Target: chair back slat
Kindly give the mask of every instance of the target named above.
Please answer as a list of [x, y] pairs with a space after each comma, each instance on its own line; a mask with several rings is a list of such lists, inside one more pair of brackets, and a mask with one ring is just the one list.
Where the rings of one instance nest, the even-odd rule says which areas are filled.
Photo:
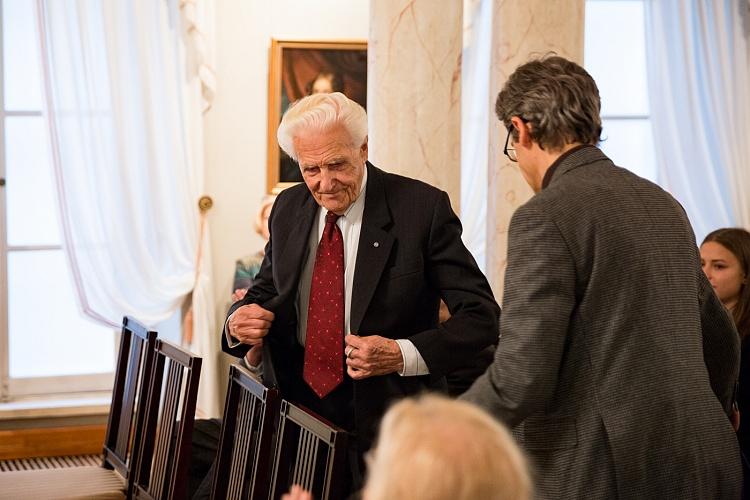
[[339, 498], [341, 482], [345, 469], [347, 433], [309, 410], [286, 401], [281, 402], [280, 417], [272, 479], [273, 488], [271, 498], [278, 499], [294, 484], [298, 484], [307, 490], [311, 491], [314, 497], [322, 500]]
[[[304, 489], [310, 489], [313, 485], [314, 474], [316, 471], [318, 452], [326, 454], [326, 450], [318, 450], [318, 440], [314, 434], [305, 429], [301, 429], [299, 434], [298, 451], [298, 460], [296, 461], [295, 468], [293, 475], [293, 483], [301, 485]], [[323, 456], [323, 461], [327, 458]]]
[[[123, 406], [120, 414], [118, 418], [122, 419], [123, 423], [130, 422], [132, 419], [136, 397], [136, 389], [138, 380], [141, 358], [142, 340], [136, 337], [131, 337], [132, 348], [129, 355], [128, 366], [133, 368], [128, 371], [125, 380], [125, 385], [123, 397]], [[115, 451], [120, 456], [124, 456], [130, 441], [131, 428], [130, 425], [121, 425], [118, 430]]]
[[133, 471], [137, 461], [137, 450], [140, 446], [145, 415], [148, 386], [150, 380], [157, 333], [149, 330], [134, 319], [126, 316], [123, 320], [111, 405], [103, 451], [103, 467], [114, 469], [129, 482], [129, 490], [132, 485]]
[[201, 364], [201, 358], [165, 341], [157, 340], [152, 381], [150, 386], [143, 444], [139, 453], [139, 460], [135, 480], [134, 497], [150, 499], [182, 499], [185, 495], [193, 426]]
[[237, 410], [237, 424], [235, 428], [234, 439], [235, 444], [232, 450], [230, 477], [227, 495], [230, 498], [240, 498], [242, 495], [242, 491], [247, 481], [251, 481], [252, 471], [248, 471], [248, 462], [251, 457], [254, 459], [252, 438], [253, 436], [253, 425], [255, 421], [253, 413], [255, 409], [253, 403], [253, 399], [249, 393], [244, 391], [240, 391], [239, 396], [239, 404]]
[[155, 457], [152, 467], [152, 478], [165, 478], [165, 481], [154, 482], [154, 496], [162, 499], [166, 487], [168, 487], [167, 480], [172, 472], [168, 469], [172, 464], [168, 458], [172, 450], [171, 442], [177, 417], [177, 408], [181, 391], [182, 368], [180, 364], [168, 361], [169, 365], [163, 390], [163, 401], [161, 413], [158, 419], [155, 449]]
[[230, 378], [226, 401], [214, 476], [212, 482], [211, 499], [267, 499], [270, 488], [270, 476], [273, 459], [274, 440], [278, 421], [280, 402], [278, 389], [267, 387], [257, 380], [244, 368], [238, 365], [233, 365], [230, 370]]

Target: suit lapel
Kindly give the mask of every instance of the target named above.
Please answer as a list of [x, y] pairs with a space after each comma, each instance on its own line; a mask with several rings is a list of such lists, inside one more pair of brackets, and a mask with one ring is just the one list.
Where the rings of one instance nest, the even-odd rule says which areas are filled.
[[277, 290], [280, 300], [285, 300], [289, 293], [296, 293], [299, 279], [305, 260], [308, 247], [308, 239], [317, 212], [318, 206], [305, 187], [306, 193], [299, 205], [294, 204], [288, 213], [296, 219], [291, 221], [287, 239], [283, 244], [282, 252], [274, 268], [278, 274]]
[[365, 206], [356, 260], [356, 265], [353, 283], [350, 325], [351, 331], [355, 333], [359, 331], [362, 320], [375, 291], [386, 263], [390, 255], [394, 240], [392, 235], [384, 230], [392, 221], [386, 198], [383, 181], [383, 172], [368, 163], [368, 184], [366, 190]]

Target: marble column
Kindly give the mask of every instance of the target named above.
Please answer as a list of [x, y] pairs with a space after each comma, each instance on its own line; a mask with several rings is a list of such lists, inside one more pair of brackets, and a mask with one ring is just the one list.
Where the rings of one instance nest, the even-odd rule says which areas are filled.
[[508, 226], [513, 212], [531, 197], [533, 193], [522, 177], [517, 164], [508, 161], [502, 151], [507, 131], [494, 114], [495, 99], [502, 86], [516, 67], [534, 57], [553, 52], [582, 64], [583, 60], [584, 21], [585, 0], [494, 0], [493, 11], [493, 35], [491, 59], [490, 106], [493, 111], [490, 123], [487, 223], [487, 265], [486, 272], [498, 301], [503, 297], [503, 280], [506, 264]]
[[388, 171], [423, 180], [448, 192], [455, 211], [459, 211], [460, 189], [460, 99], [463, 2], [456, 0], [371, 0], [370, 5], [370, 24], [368, 52], [368, 102], [370, 159], [376, 165]]

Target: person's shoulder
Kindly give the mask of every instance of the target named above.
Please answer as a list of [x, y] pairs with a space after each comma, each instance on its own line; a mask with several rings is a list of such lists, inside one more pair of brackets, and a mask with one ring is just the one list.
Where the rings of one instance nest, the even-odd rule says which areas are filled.
[[280, 207], [301, 202], [305, 200], [309, 195], [309, 191], [306, 185], [302, 182], [281, 191], [274, 202], [274, 207]]

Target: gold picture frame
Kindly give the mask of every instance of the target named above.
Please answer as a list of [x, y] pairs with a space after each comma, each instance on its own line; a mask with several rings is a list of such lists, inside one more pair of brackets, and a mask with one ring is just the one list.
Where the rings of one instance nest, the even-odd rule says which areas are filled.
[[301, 175], [295, 162], [279, 149], [276, 134], [282, 116], [290, 103], [315, 91], [340, 91], [366, 108], [367, 88], [367, 42], [363, 40], [315, 40], [284, 40], [272, 39], [270, 48], [267, 144], [267, 193], [276, 193], [301, 181]]

